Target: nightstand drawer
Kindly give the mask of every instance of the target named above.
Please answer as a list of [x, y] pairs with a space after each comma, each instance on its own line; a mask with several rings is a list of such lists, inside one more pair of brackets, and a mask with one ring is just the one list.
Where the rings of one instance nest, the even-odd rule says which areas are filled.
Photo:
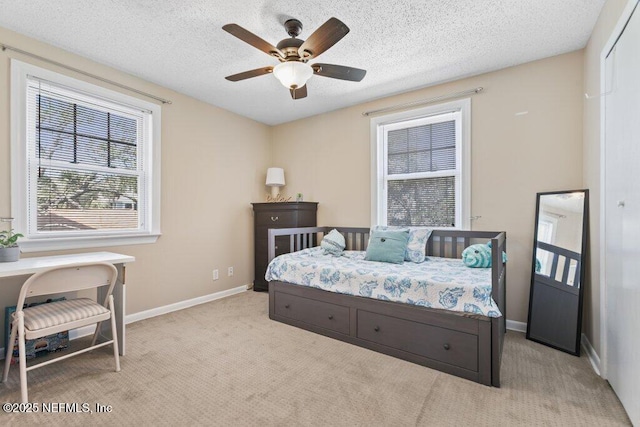
[[265, 226], [268, 228], [278, 228], [295, 227], [297, 223], [297, 211], [283, 211], [259, 212], [255, 213], [255, 226]]
[[284, 293], [278, 292], [275, 296], [275, 314], [297, 320], [347, 335], [349, 334], [349, 308], [334, 304], [313, 300]]

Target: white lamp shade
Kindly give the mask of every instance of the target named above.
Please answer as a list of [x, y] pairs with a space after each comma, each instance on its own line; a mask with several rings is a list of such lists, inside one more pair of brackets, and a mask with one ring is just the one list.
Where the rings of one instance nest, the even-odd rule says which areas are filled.
[[275, 76], [286, 88], [291, 89], [300, 88], [304, 86], [309, 78], [313, 75], [313, 70], [311, 66], [305, 63], [294, 61], [284, 62], [277, 65], [273, 68], [273, 73]]
[[268, 168], [267, 172], [266, 183], [265, 185], [270, 186], [284, 186], [285, 184], [284, 170], [281, 168]]

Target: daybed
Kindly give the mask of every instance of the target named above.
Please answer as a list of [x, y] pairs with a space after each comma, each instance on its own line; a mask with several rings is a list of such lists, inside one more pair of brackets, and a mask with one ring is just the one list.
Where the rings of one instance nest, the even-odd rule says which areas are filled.
[[[455, 375], [483, 384], [499, 387], [501, 357], [505, 330], [506, 300], [506, 265], [501, 257], [506, 249], [506, 233], [500, 232], [445, 230], [434, 230], [426, 244], [426, 257], [460, 258], [463, 250], [471, 244], [491, 242], [492, 267], [486, 275], [491, 285], [491, 303], [500, 310], [490, 315], [458, 312], [346, 294], [274, 280], [269, 282], [269, 315], [271, 319]], [[270, 229], [268, 235], [269, 261], [284, 252], [309, 251], [321, 241], [322, 236], [335, 228], [345, 236], [347, 250], [366, 251], [370, 230], [366, 228], [320, 227]], [[436, 262], [437, 258], [429, 258], [425, 263]]]

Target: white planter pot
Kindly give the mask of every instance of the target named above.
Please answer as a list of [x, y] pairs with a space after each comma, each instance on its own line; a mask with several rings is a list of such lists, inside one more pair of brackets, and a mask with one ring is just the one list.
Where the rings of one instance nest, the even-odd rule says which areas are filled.
[[20, 256], [20, 248], [17, 246], [13, 247], [3, 248], [0, 248], [0, 262], [14, 262], [19, 260]]

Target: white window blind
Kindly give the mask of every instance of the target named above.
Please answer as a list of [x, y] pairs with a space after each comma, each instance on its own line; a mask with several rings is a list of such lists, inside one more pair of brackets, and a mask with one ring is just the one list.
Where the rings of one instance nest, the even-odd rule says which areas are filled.
[[145, 135], [144, 113], [115, 103], [93, 97], [32, 77], [27, 77], [27, 128], [28, 185], [30, 192], [28, 223], [29, 235], [36, 235], [49, 233], [66, 234], [120, 230], [144, 230], [146, 202], [144, 198], [146, 184], [142, 152]]
[[[456, 143], [455, 120], [449, 120], [443, 122], [390, 130], [387, 134], [387, 225], [397, 225], [451, 227], [455, 225], [455, 205]], [[428, 177], [417, 177], [419, 174], [449, 170], [452, 176]], [[416, 178], [396, 179], [397, 174], [405, 176], [415, 174]]]
[[372, 196], [373, 222], [382, 225], [409, 226], [427, 226], [439, 228], [468, 228], [468, 221], [464, 221], [463, 216], [468, 217], [468, 171], [469, 158], [464, 158], [465, 144], [469, 137], [463, 138], [463, 130], [469, 127], [463, 125], [464, 116], [469, 114], [469, 100], [463, 100], [423, 109], [423, 115], [418, 112], [401, 113], [372, 121], [372, 130], [376, 135], [376, 157], [373, 165], [376, 171]]

